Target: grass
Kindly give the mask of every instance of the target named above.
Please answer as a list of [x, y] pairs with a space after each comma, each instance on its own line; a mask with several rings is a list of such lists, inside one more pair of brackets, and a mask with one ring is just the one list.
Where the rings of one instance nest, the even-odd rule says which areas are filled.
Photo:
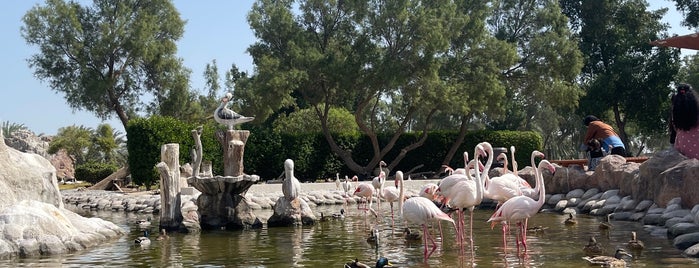
[[84, 182], [80, 182], [82, 183], [66, 184], [59, 183], [59, 190], [67, 190], [74, 189], [82, 187], [88, 187], [93, 185], [90, 183]]

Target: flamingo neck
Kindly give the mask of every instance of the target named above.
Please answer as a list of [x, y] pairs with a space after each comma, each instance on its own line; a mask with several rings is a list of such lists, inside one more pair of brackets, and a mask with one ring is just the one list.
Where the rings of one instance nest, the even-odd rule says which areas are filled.
[[536, 177], [536, 188], [540, 188], [539, 191], [539, 199], [537, 202], [541, 207], [544, 203], [545, 195], [545, 186], [544, 184], [542, 171], [544, 168], [544, 164], [540, 163], [537, 169], [536, 173], [538, 173]]
[[404, 183], [403, 179], [403, 175], [401, 171], [399, 175], [399, 173], [396, 173], [396, 180], [398, 180], [399, 190], [399, 216], [402, 216], [403, 212], [404, 192], [404, 188], [403, 183]]

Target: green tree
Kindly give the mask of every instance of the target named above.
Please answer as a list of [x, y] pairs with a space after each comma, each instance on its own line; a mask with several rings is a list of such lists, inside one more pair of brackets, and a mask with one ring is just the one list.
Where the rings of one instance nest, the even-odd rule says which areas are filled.
[[183, 77], [181, 62], [176, 56], [176, 42], [183, 34], [184, 22], [180, 17], [172, 2], [167, 0], [94, 0], [92, 6], [85, 7], [73, 1], [47, 0], [43, 6], [37, 5], [25, 14], [21, 31], [22, 35], [28, 43], [39, 47], [39, 52], [29, 58], [29, 64], [37, 78], [49, 82], [51, 88], [65, 95], [67, 103], [74, 109], [90, 111], [103, 120], [116, 115], [126, 128], [130, 116], [136, 114], [143, 105], [140, 100], [145, 93], [154, 94], [156, 102], [169, 94], [167, 90], [181, 90], [187, 77]]
[[92, 144], [89, 148], [88, 153], [88, 157], [89, 161], [111, 164], [115, 164], [122, 166], [126, 164], [127, 157], [125, 149], [126, 141], [123, 134], [119, 131], [113, 128], [108, 124], [101, 124], [92, 132], [91, 139]]
[[65, 149], [69, 156], [71, 156], [75, 161], [76, 166], [86, 163], [88, 159], [88, 152], [92, 144], [92, 129], [82, 126], [71, 125], [73, 126], [63, 127], [59, 129], [57, 134], [49, 145], [48, 154], [56, 154], [61, 149]]
[[582, 99], [578, 115], [594, 114], [614, 125], [629, 152], [640, 148], [631, 148], [630, 134], [639, 135], [647, 135], [665, 131], [667, 126], [667, 114], [669, 103], [670, 85], [679, 67], [679, 50], [652, 47], [648, 40], [657, 40], [668, 28], [660, 21], [667, 10], [646, 11], [648, 4], [642, 0], [621, 0], [587, 1], [561, 0], [564, 13], [570, 18], [572, 27], [580, 41], [579, 47], [587, 59], [579, 81], [588, 94]]
[[10, 136], [14, 132], [20, 130], [26, 130], [27, 128], [24, 124], [12, 123], [14, 122], [7, 121], [3, 121], [2, 124], [2, 131], [4, 136], [6, 137]]
[[[451, 40], [462, 30], [461, 22], [469, 15], [453, 2], [397, 1], [328, 1], [324, 0], [288, 1], [258, 0], [247, 18], [258, 40], [248, 49], [258, 69], [249, 88], [239, 84], [234, 94], [255, 99], [249, 103], [259, 119], [265, 119], [280, 108], [310, 108], [314, 110], [321, 124], [324, 135], [334, 153], [338, 155], [351, 170], [360, 174], [368, 174], [394, 146], [411, 121], [420, 116], [424, 120], [419, 130], [422, 135], [411, 143], [399, 149], [400, 153], [389, 164], [389, 168], [396, 166], [407, 153], [423, 144], [433, 116], [443, 105], [448, 88], [438, 75], [442, 64], [439, 56], [448, 52]], [[361, 164], [354, 159], [351, 152], [339, 147], [327, 123], [331, 108], [349, 106], [361, 131], [370, 139], [374, 154], [372, 158]], [[378, 137], [381, 122], [393, 121], [395, 125], [387, 142], [380, 143]], [[384, 102], [390, 104], [386, 110], [378, 110]]]
[[685, 17], [682, 23], [682, 25], [694, 28], [699, 28], [699, 2], [695, 0], [673, 0], [676, 4], [678, 10], [682, 11]]
[[563, 14], [557, 0], [532, 0], [528, 1], [504, 0], [498, 1], [492, 16], [488, 20], [489, 27], [497, 38], [515, 46], [518, 56], [518, 61], [508, 67], [503, 76], [506, 93], [504, 97], [505, 117], [495, 117], [489, 115], [489, 127], [500, 130], [532, 130], [542, 133], [548, 151], [571, 151], [578, 146], [571, 146], [565, 141], [572, 138], [568, 135], [560, 135], [567, 131], [559, 129], [569, 118], [578, 105], [578, 101], [584, 93], [576, 83], [583, 65], [583, 58], [571, 31], [568, 26], [568, 18]]
[[[314, 110], [310, 109], [302, 109], [287, 116], [283, 115], [273, 122], [275, 132], [280, 133], [321, 133], [322, 131], [320, 122]], [[355, 123], [353, 114], [348, 111], [341, 108], [331, 108], [329, 113], [327, 125], [332, 132], [337, 133], [351, 134], [355, 135], [359, 134], [359, 129], [356, 123]]]

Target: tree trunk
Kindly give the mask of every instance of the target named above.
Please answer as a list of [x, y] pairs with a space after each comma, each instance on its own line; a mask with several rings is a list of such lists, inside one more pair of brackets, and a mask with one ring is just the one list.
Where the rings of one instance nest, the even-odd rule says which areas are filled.
[[161, 162], [156, 165], [160, 174], [160, 193], [161, 201], [160, 228], [171, 230], [179, 228], [182, 221], [181, 206], [179, 159], [179, 144], [171, 143], [162, 146], [161, 151]]

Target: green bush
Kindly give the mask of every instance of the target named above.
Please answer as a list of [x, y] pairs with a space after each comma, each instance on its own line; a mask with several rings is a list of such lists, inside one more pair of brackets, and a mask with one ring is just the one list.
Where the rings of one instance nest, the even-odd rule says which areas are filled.
[[[244, 173], [259, 175], [262, 180], [274, 179], [282, 175], [284, 159], [292, 159], [295, 163], [295, 176], [302, 181], [316, 181], [317, 179], [334, 178], [336, 173], [345, 174], [353, 174], [336, 154], [332, 153], [322, 133], [279, 133], [267, 126], [249, 125], [250, 136], [246, 142], [244, 160]], [[127, 145], [129, 152], [129, 167], [135, 184], [144, 185], [148, 188], [158, 182], [159, 176], [154, 167], [160, 160], [161, 146], [168, 143], [178, 143], [180, 147], [180, 164], [191, 162], [190, 152], [193, 148], [194, 142], [190, 132], [197, 127], [172, 118], [156, 117], [132, 119], [127, 128]], [[528, 164], [532, 150], [543, 150], [543, 140], [540, 134], [535, 132], [499, 131], [483, 131], [469, 132], [453, 156], [448, 164], [456, 168], [463, 166], [462, 152], [467, 151], [471, 159], [476, 144], [482, 141], [488, 141], [495, 147], [504, 147], [508, 149], [513, 144], [516, 148], [516, 157], [521, 169]], [[394, 169], [406, 171], [421, 165], [415, 172], [436, 171], [441, 165], [446, 153], [459, 134], [454, 131], [432, 131], [428, 136], [423, 145], [409, 152]], [[225, 126], [212, 122], [204, 126], [201, 137], [204, 154], [203, 159], [212, 162], [213, 171], [215, 175], [223, 174], [223, 149], [216, 137], [217, 131], [225, 130]], [[336, 142], [341, 148], [351, 151], [354, 161], [361, 165], [365, 165], [373, 158], [374, 152], [369, 138], [355, 132], [332, 135]], [[391, 161], [397, 157], [403, 147], [418, 140], [420, 133], [404, 133], [396, 142], [394, 148], [387, 153], [383, 160]], [[393, 136], [381, 133], [378, 137], [380, 146], [385, 146]], [[357, 174], [368, 176], [372, 174]]]
[[[127, 129], [127, 146], [129, 153], [128, 163], [134, 183], [138, 185], [145, 185], [147, 189], [159, 182], [159, 175], [154, 166], [161, 161], [161, 149], [164, 144], [175, 143], [179, 144], [179, 159], [181, 166], [191, 161], [191, 151], [194, 147], [194, 140], [190, 132], [198, 126], [192, 124], [188, 124], [170, 117], [153, 116], [149, 118], [138, 118], [130, 120]], [[203, 126], [201, 137], [203, 152], [203, 161], [211, 161], [214, 174], [222, 174], [222, 149], [216, 138], [216, 131], [223, 127], [212, 123]]]
[[84, 164], [76, 166], [75, 172], [75, 176], [77, 180], [85, 181], [90, 183], [95, 184], [99, 182], [107, 177], [113, 173], [117, 171], [118, 167], [113, 164], [99, 163], [93, 162], [89, 162]]

